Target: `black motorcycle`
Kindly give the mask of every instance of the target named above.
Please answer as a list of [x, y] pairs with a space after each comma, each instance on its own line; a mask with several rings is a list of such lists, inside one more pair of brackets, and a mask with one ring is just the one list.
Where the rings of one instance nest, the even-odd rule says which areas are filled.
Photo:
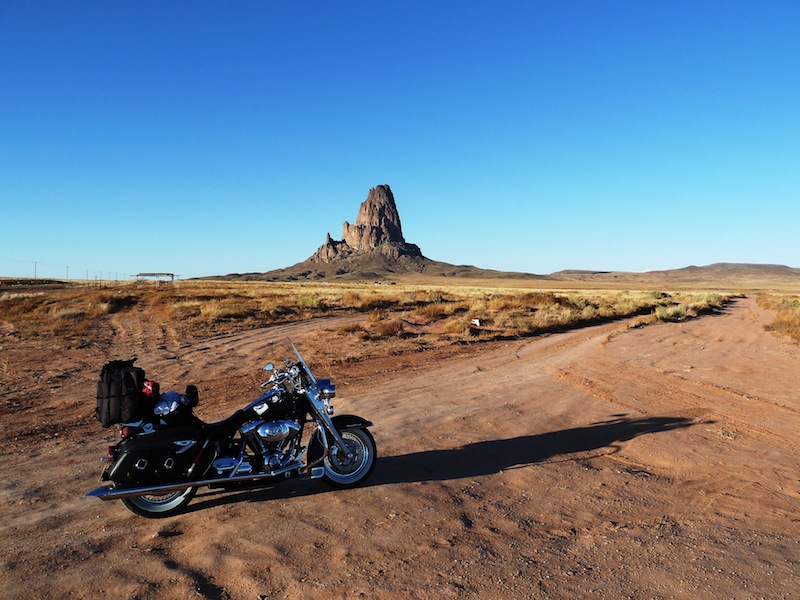
[[188, 394], [167, 393], [154, 398], [148, 415], [133, 422], [120, 422], [121, 441], [109, 449], [101, 480], [110, 482], [85, 495], [105, 500], [121, 499], [127, 508], [139, 515], [153, 518], [173, 516], [189, 503], [200, 486], [230, 489], [273, 483], [294, 478], [322, 479], [334, 487], [350, 487], [364, 481], [374, 469], [377, 457], [376, 444], [368, 429], [373, 423], [354, 415], [333, 416], [331, 401], [335, 396], [335, 385], [328, 379], [316, 378], [294, 345], [290, 342], [294, 357], [286, 359], [282, 371], [269, 364], [264, 368], [272, 374], [261, 386], [265, 391], [255, 400], [226, 419], [215, 423], [205, 423], [193, 414], [191, 406], [196, 403], [196, 389], [187, 388]]

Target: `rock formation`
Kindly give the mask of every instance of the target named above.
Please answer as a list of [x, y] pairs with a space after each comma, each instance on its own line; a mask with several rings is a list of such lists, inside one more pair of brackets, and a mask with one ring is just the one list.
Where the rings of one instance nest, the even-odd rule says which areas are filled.
[[402, 233], [402, 228], [399, 215], [391, 189], [388, 185], [379, 185], [369, 191], [367, 199], [361, 204], [355, 224], [344, 221], [341, 241], [332, 239], [329, 232], [325, 242], [308, 261], [319, 263], [328, 263], [356, 255], [377, 253], [395, 261], [403, 256], [422, 257], [419, 247], [413, 244], [406, 243]]
[[392, 192], [388, 185], [379, 185], [369, 191], [367, 199], [361, 204], [355, 224], [344, 221], [341, 240], [334, 240], [328, 232], [325, 243], [309, 258], [291, 266], [262, 273], [230, 274], [221, 278], [249, 281], [302, 281], [335, 280], [378, 281], [386, 279], [393, 280], [407, 275], [422, 274], [431, 277], [455, 278], [460, 277], [485, 278], [512, 277], [530, 279], [542, 279], [543, 277], [529, 274], [509, 273], [476, 268], [470, 265], [456, 265], [432, 260], [422, 255], [419, 246], [405, 242], [398, 212]]

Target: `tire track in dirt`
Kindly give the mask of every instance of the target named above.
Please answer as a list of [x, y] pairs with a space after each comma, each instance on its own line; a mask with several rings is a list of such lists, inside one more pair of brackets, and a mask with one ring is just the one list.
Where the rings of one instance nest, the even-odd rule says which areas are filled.
[[[692, 500], [692, 507], [727, 515], [730, 519], [764, 505], [773, 505], [773, 512], [787, 518], [800, 497], [796, 458], [800, 453], [796, 436], [800, 423], [797, 399], [790, 398], [800, 362], [800, 353], [793, 347], [763, 332], [769, 316], [759, 310], [752, 299], [742, 299], [722, 315], [681, 324], [666, 324], [613, 335], [599, 352], [583, 354], [551, 370], [554, 377], [594, 397], [632, 411], [658, 412], [690, 416], [702, 425], [689, 434], [690, 442], [685, 451], [662, 449], [635, 456], [635, 463], [668, 469], [677, 476], [676, 489]], [[768, 394], [778, 392], [779, 398], [770, 398]], [[710, 444], [711, 450], [700, 450]], [[749, 465], [745, 471], [738, 465]]]
[[[136, 518], [117, 503], [102, 503], [80, 497], [94, 482], [105, 442], [95, 423], [76, 428], [74, 440], [62, 424], [75, 421], [79, 408], [66, 404], [29, 423], [48, 435], [21, 436], [0, 463], [3, 503], [0, 507], [0, 593], [4, 598], [53, 597], [231, 597], [522, 597], [793, 597], [800, 582], [800, 484], [797, 473], [797, 374], [800, 370], [800, 351], [761, 329], [768, 317], [746, 298], [721, 314], [685, 323], [625, 329], [625, 321], [534, 338], [460, 347], [346, 365], [335, 403], [338, 414], [353, 412], [373, 420], [380, 458], [372, 479], [360, 488], [331, 492], [316, 482], [288, 483], [273, 489], [201, 492], [184, 515], [157, 522]], [[252, 393], [253, 367], [274, 359], [270, 346], [288, 336], [302, 345], [347, 318], [290, 324], [176, 344], [161, 330], [140, 331], [134, 321], [123, 335], [142, 336], [160, 375], [167, 379], [219, 377], [240, 393]], [[67, 381], [63, 392], [77, 397], [86, 390]], [[202, 397], [201, 410], [217, 400]], [[83, 366], [88, 381], [95, 371]], [[222, 408], [239, 408], [234, 399]]]
[[320, 330], [364, 319], [362, 315], [354, 315], [316, 318], [297, 322], [279, 324], [232, 333], [221, 334], [198, 340], [182, 340], [174, 328], [157, 326], [148, 321], [141, 310], [132, 316], [124, 315], [116, 316], [112, 321], [117, 339], [113, 342], [117, 353], [129, 352], [147, 360], [154, 377], [173, 382], [185, 382], [199, 375], [206, 378], [235, 375], [251, 375], [269, 360], [277, 360], [273, 349], [284, 344], [288, 337], [297, 343], [319, 334]]
[[[611, 401], [616, 399], [629, 408], [635, 408], [637, 404], [629, 400], [646, 392], [650, 397], [648, 407], [655, 403], [684, 405], [691, 409], [709, 410], [717, 416], [729, 418], [765, 435], [771, 431], [753, 422], [754, 413], [777, 411], [785, 417], [794, 418], [800, 415], [800, 404], [793, 390], [797, 388], [797, 376], [788, 365], [773, 363], [773, 355], [790, 356], [797, 362], [800, 353], [792, 351], [762, 330], [766, 319], [753, 310], [755, 302], [747, 299], [742, 301], [725, 316], [697, 320], [677, 325], [669, 324], [651, 326], [645, 334], [639, 330], [613, 333], [598, 346], [602, 351], [574, 357], [563, 366], [551, 367], [555, 376], [590, 393]], [[764, 373], [767, 377], [740, 377], [731, 365], [749, 365], [744, 374]], [[786, 390], [779, 398], [769, 398], [768, 393], [776, 388], [775, 382]], [[631, 344], [633, 336], [648, 343], [648, 347], [638, 350]], [[683, 341], [688, 337], [693, 340], [690, 344], [697, 348], [693, 354]], [[679, 360], [673, 357], [679, 344], [684, 346]], [[692, 377], [699, 370], [689, 363], [700, 366], [701, 375]], [[764, 351], [771, 346], [778, 346], [780, 350]], [[762, 380], [774, 383], [765, 387]], [[751, 382], [760, 382], [759, 387], [753, 387]], [[784, 436], [785, 440], [793, 440], [794, 436]], [[724, 319], [724, 323], [708, 319]], [[712, 344], [722, 348], [707, 348]], [[684, 366], [678, 370], [676, 363]]]
[[112, 330], [111, 335], [110, 346], [117, 354], [143, 357], [152, 355], [167, 348], [178, 347], [184, 343], [180, 338], [175, 327], [165, 322], [158, 324], [151, 321], [148, 315], [153, 309], [149, 306], [154, 302], [151, 298], [146, 305], [136, 304], [128, 310], [113, 313], [109, 321]]

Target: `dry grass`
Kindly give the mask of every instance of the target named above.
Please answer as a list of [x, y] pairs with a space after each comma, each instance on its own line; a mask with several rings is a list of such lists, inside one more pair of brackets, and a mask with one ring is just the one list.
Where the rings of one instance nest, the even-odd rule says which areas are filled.
[[692, 294], [687, 298], [671, 304], [657, 307], [655, 313], [657, 319], [663, 321], [681, 321], [699, 316], [717, 309], [724, 305], [732, 296], [720, 294]]
[[0, 382], [5, 383], [12, 381], [12, 371], [10, 367], [8, 358], [0, 357]]
[[373, 334], [372, 337], [379, 339], [393, 337], [401, 337], [405, 330], [402, 320], [394, 318], [380, 321], [376, 323], [372, 330]]
[[0, 296], [0, 320], [9, 323], [17, 336], [50, 336], [66, 343], [89, 335], [92, 330], [107, 330], [116, 320], [127, 321], [131, 316], [169, 329], [188, 341], [207, 336], [326, 316], [350, 315], [361, 320], [338, 327], [333, 332], [349, 341], [342, 346], [344, 354], [357, 355], [361, 344], [364, 353], [376, 352], [376, 344], [383, 344], [393, 352], [412, 351], [415, 347], [446, 344], [462, 340], [483, 341], [512, 338], [575, 328], [613, 319], [639, 315], [645, 320], [679, 320], [695, 316], [727, 301], [728, 296], [716, 294], [613, 291], [572, 291], [566, 292], [456, 285], [432, 289], [411, 285], [333, 284], [238, 282], [189, 282], [166, 286], [122, 284], [105, 288], [57, 289], [42, 293], [8, 292]]
[[[642, 326], [653, 322], [685, 320], [716, 309], [729, 300], [731, 296], [722, 294], [688, 293], [591, 291], [563, 293], [537, 291], [497, 290], [474, 288], [458, 288], [454, 286], [445, 292], [428, 293], [426, 297], [418, 292], [408, 291], [409, 300], [394, 300], [398, 303], [390, 309], [374, 310], [367, 315], [360, 327], [350, 325], [338, 329], [337, 333], [362, 340], [387, 338], [395, 335], [409, 339], [409, 345], [439, 345], [461, 340], [486, 341], [519, 337], [575, 328], [614, 319], [640, 316], [634, 322], [634, 326]], [[401, 332], [397, 324], [398, 315], [407, 324]], [[407, 309], [416, 300], [417, 307]], [[394, 291], [395, 298], [400, 298], [398, 291]]]
[[774, 333], [787, 336], [795, 343], [800, 344], [800, 297], [787, 295], [776, 296], [772, 295], [760, 295], [757, 300], [760, 307], [776, 312], [772, 322], [764, 327], [765, 329]]
[[98, 320], [135, 304], [135, 299], [114, 289], [64, 289], [51, 292], [21, 293], [6, 293], [0, 296], [0, 319], [13, 324], [16, 334], [23, 337], [36, 336], [52, 336], [64, 339], [71, 339], [85, 335]]

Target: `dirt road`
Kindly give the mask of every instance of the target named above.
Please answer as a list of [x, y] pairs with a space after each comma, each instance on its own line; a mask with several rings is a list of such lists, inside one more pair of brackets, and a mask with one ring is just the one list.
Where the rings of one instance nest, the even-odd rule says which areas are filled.
[[[800, 349], [763, 331], [768, 318], [752, 299], [740, 299], [722, 313], [689, 322], [630, 329], [622, 322], [526, 340], [471, 346], [338, 367], [332, 373], [338, 385], [337, 411], [359, 413], [373, 420], [381, 459], [365, 487], [333, 492], [318, 482], [292, 483], [265, 490], [228, 493], [201, 491], [183, 515], [159, 521], [133, 516], [120, 505], [81, 497], [96, 482], [100, 455], [116, 435], [91, 420], [93, 381], [108, 349], [127, 343], [123, 326], [112, 342], [56, 356], [53, 349], [4, 342], [5, 372], [0, 439], [0, 597], [5, 598], [367, 598], [492, 597], [515, 598], [796, 598], [800, 583]], [[181, 347], [154, 332], [139, 360], [164, 382], [199, 382], [204, 395], [198, 413], [210, 419], [223, 417], [253, 396], [261, 365], [272, 342], [289, 334], [301, 345], [331, 323], [308, 323], [220, 337]]]

